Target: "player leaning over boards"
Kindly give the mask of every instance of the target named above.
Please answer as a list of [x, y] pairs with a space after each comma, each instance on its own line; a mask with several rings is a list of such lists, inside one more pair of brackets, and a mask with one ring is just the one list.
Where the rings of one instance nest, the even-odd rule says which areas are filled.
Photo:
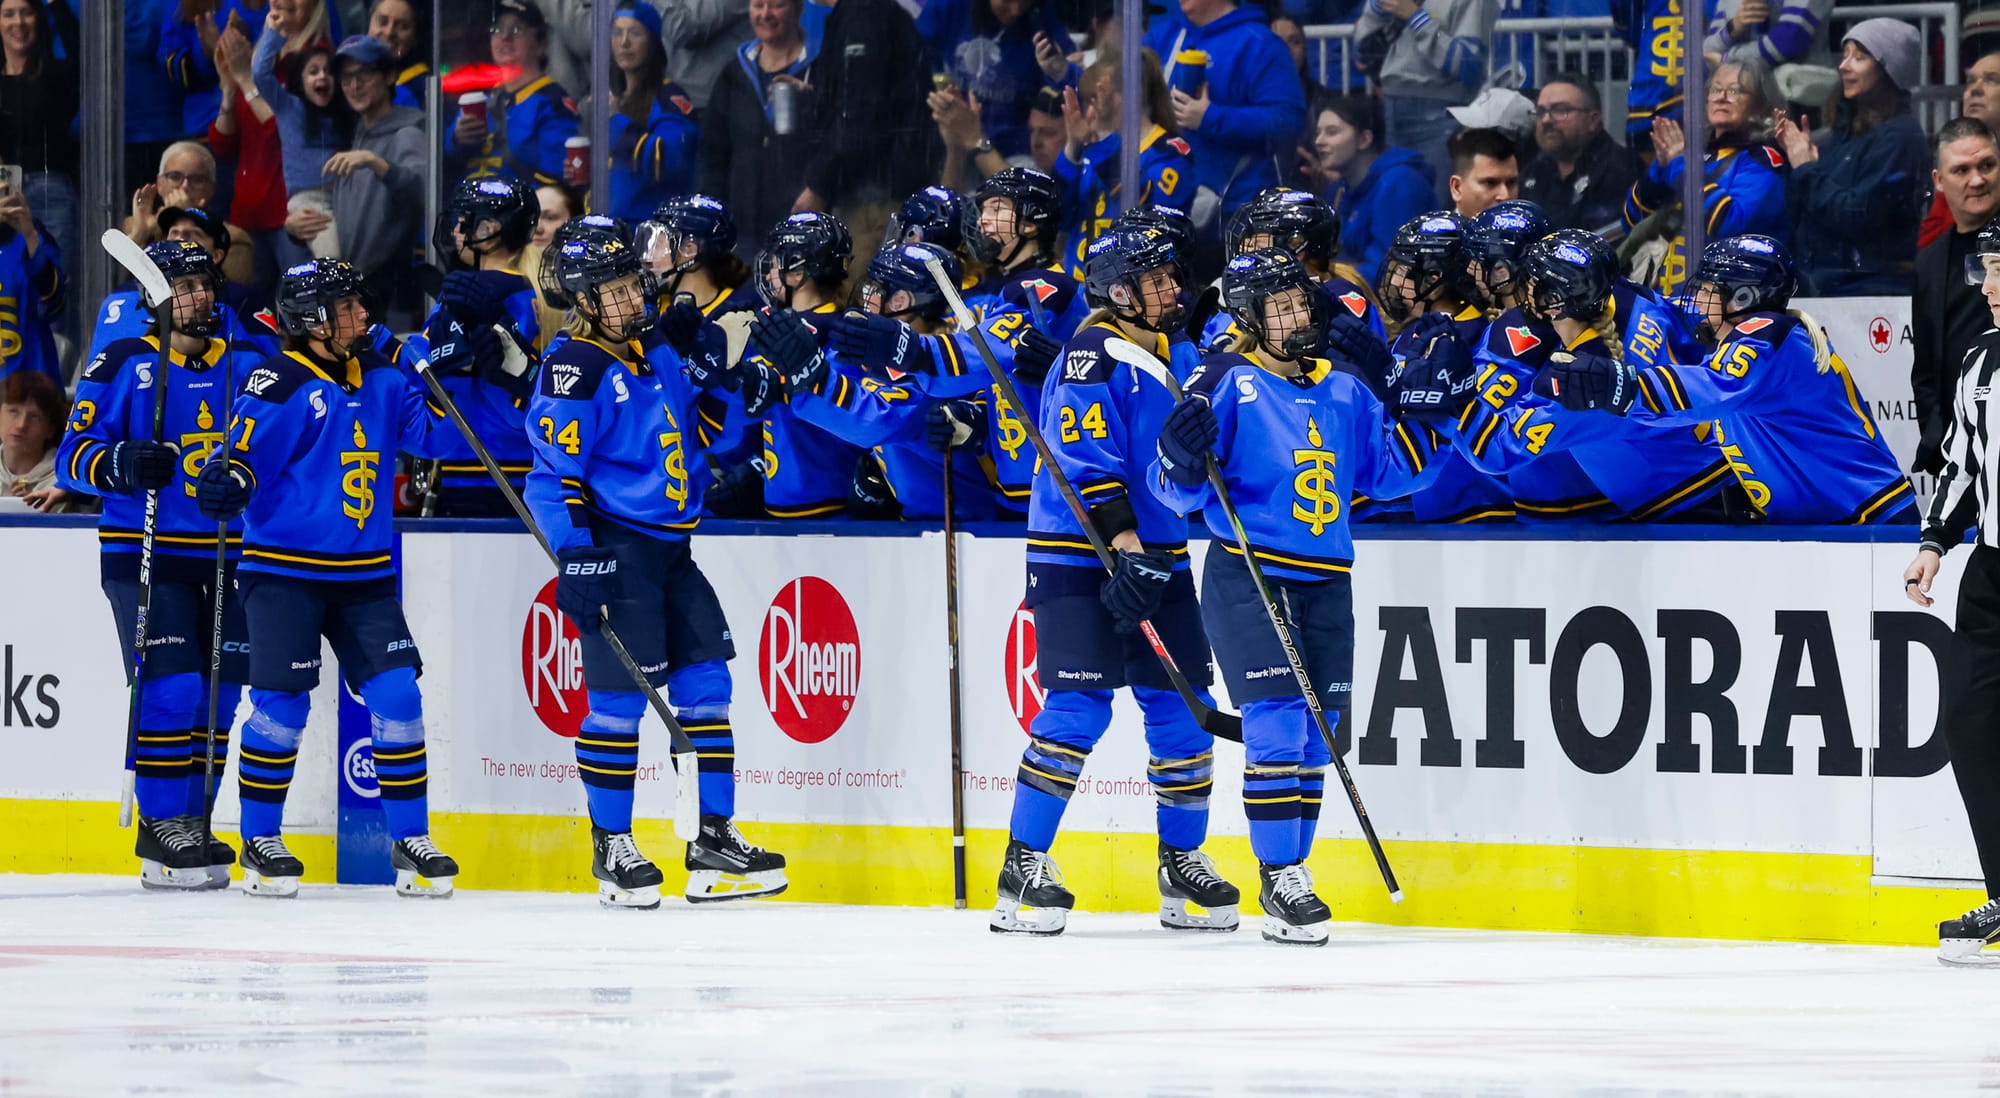
[[[569, 239], [547, 260], [574, 309], [568, 338], [549, 353], [527, 414], [535, 456], [524, 499], [559, 560], [557, 607], [580, 628], [589, 707], [575, 746], [592, 825], [594, 874], [605, 906], [656, 909], [663, 875], [637, 848], [631, 829], [641, 719], [649, 704], [601, 633], [606, 619], [655, 686], [663, 686], [699, 756], [700, 835], [685, 852], [690, 902], [747, 898], [785, 891], [784, 858], [749, 844], [734, 826], [734, 740], [729, 718], [733, 642], [717, 596], [691, 555], [688, 538], [699, 522], [708, 474], [700, 452], [722, 432], [731, 410], [724, 398], [726, 337], [692, 302], [677, 303], [655, 324], [641, 257], [624, 241], [598, 236]], [[764, 392], [758, 380], [739, 372], [734, 389]]]
[[[1234, 700], [1242, 709], [1245, 750], [1244, 802], [1252, 847], [1260, 866], [1266, 940], [1321, 946], [1328, 938], [1329, 907], [1317, 896], [1308, 867], [1331, 750], [1320, 733], [1207, 473], [1213, 456], [1320, 698], [1346, 691], [1352, 680], [1354, 632], [1351, 575], [1354, 551], [1345, 503], [1358, 492], [1380, 499], [1407, 495], [1436, 475], [1436, 436], [1422, 424], [1392, 420], [1361, 379], [1309, 353], [1323, 342], [1328, 304], [1305, 268], [1285, 250], [1269, 249], [1235, 257], [1223, 273], [1223, 299], [1244, 343], [1210, 352], [1163, 424], [1147, 483], [1158, 500], [1175, 512], [1200, 512], [1215, 542], [1204, 565], [1201, 614]], [[1456, 377], [1469, 373], [1469, 351], [1449, 328], [1438, 328], [1424, 360], [1406, 364], [1402, 395], [1423, 406], [1420, 387], [1433, 385], [1434, 364], [1457, 357], [1443, 372]]]
[[1129, 685], [1143, 713], [1157, 812], [1161, 922], [1172, 929], [1234, 930], [1239, 894], [1199, 849], [1207, 835], [1213, 767], [1212, 741], [1174, 690], [1136, 628], [1150, 619], [1176, 662], [1206, 700], [1211, 671], [1187, 558], [1185, 518], [1140, 487], [1171, 397], [1160, 383], [1143, 377], [1127, 360], [1144, 354], [1190, 373], [1196, 362], [1192, 343], [1169, 339], [1182, 328], [1185, 275], [1168, 237], [1155, 230], [1122, 226], [1094, 241], [1086, 260], [1086, 291], [1094, 311], [1068, 344], [1046, 383], [1041, 427], [1062, 472], [1088, 506], [1095, 530], [1119, 555], [1110, 579], [1047, 469], [1036, 473], [1030, 497], [1026, 602], [1036, 616], [1040, 678], [1048, 693], [1020, 766], [992, 930], [1058, 935], [1074, 902], [1048, 852], [1091, 750], [1110, 725], [1114, 689]]
[[235, 399], [230, 460], [206, 463], [196, 482], [198, 508], [213, 522], [243, 516], [244, 549], [237, 582], [248, 625], [251, 716], [245, 722], [238, 756], [244, 890], [251, 895], [294, 897], [304, 867], [284, 845], [280, 824], [309, 710], [309, 693], [320, 679], [321, 637], [331, 643], [347, 684], [369, 709], [375, 766], [400, 895], [449, 896], [459, 867], [428, 836], [426, 735], [417, 678], [422, 664], [397, 598], [390, 501], [396, 452], [432, 453], [434, 431], [452, 430], [426, 403], [418, 387], [366, 343], [369, 325], [359, 273], [343, 260], [324, 259], [293, 266], [281, 278], [276, 309], [286, 333], [284, 350], [249, 373]]
[[1035, 325], [1057, 341], [1068, 341], [1089, 309], [1078, 290], [1078, 282], [1059, 269], [1060, 228], [1063, 212], [1062, 191], [1054, 177], [1031, 167], [1010, 167], [986, 179], [972, 195], [975, 214], [968, 227], [966, 246], [985, 268], [984, 278], [963, 296], [982, 321], [1003, 302], [1036, 317]]
[[[76, 403], [57, 458], [58, 483], [67, 490], [101, 496], [101, 583], [115, 616], [128, 676], [140, 595], [139, 560], [146, 495], [158, 491], [152, 590], [136, 739], [128, 748], [139, 815], [137, 845], [142, 885], [151, 888], [226, 888], [235, 852], [203, 828], [213, 801], [207, 772], [207, 704], [213, 599], [224, 598], [224, 648], [214, 744], [215, 782], [226, 763], [231, 726], [247, 671], [241, 606], [231, 591], [214, 591], [216, 524], [202, 520], [194, 502], [194, 476], [221, 446], [233, 383], [240, 383], [264, 356], [258, 351], [233, 351], [218, 337], [225, 319], [219, 303], [220, 271], [208, 250], [190, 241], [156, 242], [146, 252], [172, 285], [173, 334], [163, 371], [158, 320], [143, 337], [115, 340], [86, 367], [77, 384]], [[157, 385], [163, 385], [166, 404], [162, 434], [154, 436]], [[232, 571], [242, 529], [233, 523], [228, 535]]]

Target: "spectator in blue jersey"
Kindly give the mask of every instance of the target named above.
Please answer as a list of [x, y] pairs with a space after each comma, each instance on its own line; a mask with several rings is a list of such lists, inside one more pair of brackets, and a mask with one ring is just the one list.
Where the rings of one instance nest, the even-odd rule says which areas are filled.
[[1682, 0], [1612, 0], [1610, 6], [1615, 29], [1627, 42], [1633, 53], [1631, 78], [1627, 98], [1626, 143], [1641, 147], [1640, 140], [1656, 118], [1681, 119], [1683, 106], [1686, 39]]
[[1046, 75], [1036, 56], [1039, 41], [1059, 57], [1075, 48], [1060, 17], [1046, 0], [928, 0], [916, 25], [943, 73], [977, 100], [985, 135], [1004, 158], [1028, 153], [1028, 113]]
[[[755, 37], [737, 50], [737, 62], [718, 79], [701, 123], [700, 164], [702, 193], [725, 196], [742, 232], [737, 253], [746, 257], [755, 254], [766, 230], [790, 213], [804, 183], [813, 140], [808, 106], [812, 93], [803, 80], [813, 58], [801, 24], [801, 0], [750, 0], [750, 20]], [[787, 93], [796, 99], [788, 131], [779, 132], [774, 96]], [[788, 93], [773, 92], [781, 84], [793, 89]]]
[[40, 371], [62, 381], [62, 367], [56, 352], [52, 322], [63, 310], [67, 289], [57, 246], [40, 230], [25, 195], [0, 180], [0, 378], [21, 370]]
[[1195, 175], [1191, 146], [1179, 136], [1160, 63], [1150, 50], [1141, 50], [1142, 84], [1146, 99], [1146, 125], [1141, 150], [1139, 190], [1128, 199], [1123, 193], [1121, 177], [1122, 120], [1121, 61], [1117, 55], [1099, 59], [1084, 72], [1078, 88], [1064, 90], [1067, 145], [1051, 173], [1064, 187], [1065, 220], [1070, 227], [1067, 263], [1072, 274], [1081, 280], [1084, 256], [1090, 242], [1106, 231], [1122, 208], [1149, 205], [1167, 206], [1186, 212], [1194, 202]]
[[1712, 15], [1703, 49], [1712, 60], [1754, 58], [1774, 67], [1787, 64], [1804, 64], [1829, 68], [1835, 63], [1829, 46], [1826, 22], [1835, 3], [1829, 0], [1719, 0]]
[[446, 149], [448, 162], [465, 177], [503, 176], [539, 184], [561, 179], [566, 141], [578, 133], [578, 121], [566, 91], [545, 73], [549, 54], [549, 25], [540, 8], [531, 0], [500, 0], [488, 40], [493, 64], [514, 73], [489, 93], [481, 111], [459, 108]]
[[375, 0], [369, 9], [368, 34], [388, 47], [393, 64], [392, 76], [395, 105], [423, 110], [426, 103], [427, 78], [430, 74], [430, 43], [428, 23], [429, 5], [417, 6], [410, 0]]
[[422, 111], [394, 104], [395, 62], [389, 48], [373, 36], [355, 35], [343, 42], [336, 55], [338, 80], [344, 100], [354, 116], [352, 147], [333, 156], [326, 163], [333, 223], [339, 227], [341, 256], [360, 271], [385, 319], [395, 330], [406, 331], [414, 320], [417, 297], [411, 256], [420, 239], [424, 181], [429, 153]]
[[1446, 142], [1457, 127], [1443, 108], [1470, 103], [1486, 80], [1489, 44], [1498, 12], [1498, 0], [1368, 0], [1355, 28], [1359, 66], [1381, 86], [1387, 146], [1416, 150], [1431, 167], [1434, 179], [1443, 180], [1452, 170]]
[[1194, 96], [1176, 89], [1171, 96], [1181, 134], [1193, 148], [1197, 184], [1219, 198], [1214, 229], [1261, 189], [1278, 183], [1278, 163], [1291, 164], [1306, 107], [1295, 66], [1283, 42], [1265, 25], [1260, 8], [1238, 6], [1234, 0], [1180, 0], [1180, 19], [1156, 21], [1144, 43], [1162, 59], [1171, 85], [1178, 55], [1187, 50], [1207, 54], [1205, 79]]
[[610, 84], [614, 107], [609, 155], [610, 214], [634, 223], [645, 219], [661, 201], [694, 190], [699, 133], [694, 106], [687, 92], [668, 77], [666, 53], [660, 37], [660, 14], [645, 0], [621, 5], [614, 16]]
[[1340, 258], [1358, 268], [1369, 286], [1375, 283], [1383, 257], [1401, 225], [1435, 206], [1436, 181], [1429, 164], [1414, 149], [1385, 147], [1381, 105], [1373, 96], [1337, 94], [1318, 103], [1314, 147], [1325, 200], [1339, 212], [1342, 230]]
[[1926, 199], [1930, 158], [1927, 138], [1911, 111], [1910, 94], [1918, 85], [1921, 38], [1914, 26], [1896, 19], [1876, 18], [1854, 25], [1845, 37], [1840, 72], [1842, 97], [1823, 148], [1811, 140], [1809, 118], [1780, 118], [1776, 136], [1793, 168], [1786, 196], [1794, 227], [1792, 243], [1800, 269], [1811, 291], [1822, 296], [1905, 295], [1912, 290], [1917, 231]]
[[124, 176], [126, 187], [139, 187], [151, 179], [157, 162], [168, 146], [185, 134], [180, 92], [157, 61], [161, 26], [179, 0], [129, 0], [124, 5], [124, 127], [125, 149]]

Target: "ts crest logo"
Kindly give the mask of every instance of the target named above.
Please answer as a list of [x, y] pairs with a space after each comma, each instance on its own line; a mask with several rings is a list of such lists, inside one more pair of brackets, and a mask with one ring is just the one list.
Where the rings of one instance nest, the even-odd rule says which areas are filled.
[[202, 399], [196, 413], [197, 432], [182, 433], [178, 439], [182, 471], [186, 478], [184, 489], [190, 499], [196, 495], [194, 479], [223, 440], [223, 433], [213, 430], [216, 420], [208, 401]]
[[345, 516], [355, 520], [358, 529], [363, 527], [373, 511], [375, 502], [375, 485], [380, 457], [378, 453], [368, 448], [368, 441], [358, 418], [354, 424], [352, 439], [355, 449], [341, 453], [340, 458], [343, 470], [342, 488], [344, 496], [342, 510]]
[[1292, 454], [1295, 465], [1293, 517], [1308, 526], [1315, 537], [1321, 536], [1328, 525], [1337, 522], [1341, 515], [1342, 501], [1337, 489], [1334, 468], [1336, 458], [1332, 452], [1323, 448], [1323, 440], [1315, 420], [1309, 417], [1307, 436], [1309, 448], [1293, 449]]

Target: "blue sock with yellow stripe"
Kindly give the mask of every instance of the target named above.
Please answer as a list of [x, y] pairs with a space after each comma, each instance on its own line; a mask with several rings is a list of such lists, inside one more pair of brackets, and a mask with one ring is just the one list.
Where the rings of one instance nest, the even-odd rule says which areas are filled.
[[1010, 827], [1010, 835], [1036, 851], [1050, 850], [1066, 806], [1076, 787], [1091, 747], [1110, 723], [1111, 691], [1050, 691], [1045, 706], [1033, 721], [1033, 732], [1019, 767]]
[[216, 713], [217, 726], [214, 737], [213, 786], [205, 772], [208, 739], [206, 697], [206, 680], [204, 676], [202, 701], [194, 718], [195, 726], [191, 733], [191, 762], [186, 795], [186, 814], [211, 815], [227, 768], [234, 715], [244, 689], [243, 684], [223, 682], [218, 693]]
[[252, 712], [241, 733], [238, 763], [239, 793], [241, 804], [241, 835], [246, 840], [280, 834], [284, 803], [292, 780], [309, 707], [308, 693], [251, 689]]
[[[1321, 812], [1327, 771], [1333, 756], [1314, 726], [1309, 726], [1304, 742], [1303, 761], [1299, 773], [1301, 804], [1299, 831], [1299, 852], [1302, 859], [1310, 856]], [[1338, 736], [1343, 713], [1337, 709], [1326, 713], [1334, 732]], [[1304, 716], [1306, 720], [1311, 721], [1309, 710]]]
[[1253, 851], [1259, 862], [1269, 865], [1289, 865], [1301, 860], [1302, 797], [1300, 759], [1304, 745], [1300, 742], [1301, 720], [1310, 721], [1310, 713], [1301, 697], [1281, 697], [1251, 702], [1242, 707], [1246, 757], [1243, 797]]
[[395, 841], [428, 833], [427, 761], [421, 700], [414, 667], [387, 670], [363, 683], [359, 691], [370, 713], [372, 750], [380, 799], [390, 837]]
[[1132, 693], [1140, 705], [1150, 752], [1148, 775], [1156, 799], [1156, 821], [1159, 838], [1165, 845], [1180, 850], [1198, 850], [1207, 838], [1210, 800], [1213, 786], [1213, 738], [1199, 727], [1185, 702], [1174, 691], [1135, 686]]
[[179, 673], [146, 678], [142, 683], [136, 740], [133, 746], [134, 792], [140, 816], [148, 819], [169, 818], [185, 814], [184, 794], [193, 756], [187, 714], [193, 698], [200, 696], [200, 675], [193, 673]]
[[639, 740], [639, 723], [647, 704], [645, 695], [636, 691], [588, 691], [590, 711], [584, 719], [574, 747], [591, 819], [596, 826], [610, 832], [630, 832]]
[[667, 689], [678, 719], [697, 753], [700, 812], [704, 815], [734, 816], [735, 792], [733, 730], [728, 716], [731, 682], [726, 662], [713, 660], [673, 670], [668, 677]]

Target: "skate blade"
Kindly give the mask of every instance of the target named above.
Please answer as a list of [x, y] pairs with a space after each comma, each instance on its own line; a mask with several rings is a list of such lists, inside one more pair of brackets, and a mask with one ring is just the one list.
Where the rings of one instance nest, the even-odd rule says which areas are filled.
[[409, 869], [400, 869], [396, 871], [395, 889], [398, 895], [403, 897], [440, 899], [449, 898], [454, 892], [454, 877], [426, 878]]
[[1989, 942], [1983, 939], [1941, 939], [1937, 958], [1941, 964], [1951, 967], [1979, 968], [2000, 967], [2000, 950], [1986, 951]]
[[231, 883], [230, 864], [219, 864], [208, 866], [205, 871], [206, 877], [204, 882], [198, 886], [196, 890], [220, 890], [227, 889]]
[[661, 906], [661, 894], [658, 886], [650, 886], [636, 889], [624, 890], [611, 883], [600, 881], [598, 894], [601, 906], [612, 909], [655, 910]]
[[1233, 905], [1204, 908], [1190, 901], [1163, 896], [1159, 913], [1161, 925], [1169, 929], [1214, 932], [1232, 932], [1239, 928], [1240, 919], [1237, 907]]
[[691, 903], [706, 903], [723, 902], [777, 895], [787, 890], [788, 883], [783, 870], [771, 870], [741, 874], [709, 869], [697, 869], [689, 872], [685, 898]]
[[1262, 937], [1267, 941], [1279, 944], [1318, 947], [1327, 945], [1329, 939], [1329, 925], [1325, 922], [1298, 926], [1286, 923], [1267, 915], [1262, 923]]
[[989, 929], [995, 933], [1053, 937], [1062, 934], [1066, 927], [1067, 909], [1057, 908], [1036, 909], [1022, 906], [1018, 900], [1010, 900], [1002, 898], [989, 920]]
[[194, 891], [209, 888], [207, 872], [202, 867], [182, 868], [170, 868], [159, 862], [142, 859], [141, 878], [142, 889], [158, 891]]
[[246, 867], [243, 872], [242, 890], [245, 895], [266, 898], [288, 899], [296, 897], [299, 889], [299, 877], [268, 877]]

